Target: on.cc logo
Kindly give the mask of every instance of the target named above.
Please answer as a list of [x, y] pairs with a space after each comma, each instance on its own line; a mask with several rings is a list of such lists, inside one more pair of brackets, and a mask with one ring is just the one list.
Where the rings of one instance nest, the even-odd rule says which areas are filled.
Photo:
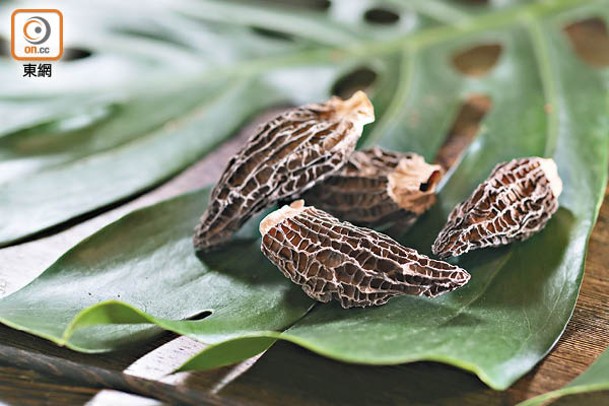
[[11, 19], [11, 53], [14, 59], [20, 61], [55, 61], [60, 59], [63, 54], [63, 15], [58, 9], [17, 9], [13, 11]]
[[29, 18], [23, 27], [23, 33], [26, 40], [28, 42], [31, 44], [36, 45], [42, 44], [48, 40], [51, 34], [51, 27], [49, 23], [45, 18], [39, 16], [35, 16]]

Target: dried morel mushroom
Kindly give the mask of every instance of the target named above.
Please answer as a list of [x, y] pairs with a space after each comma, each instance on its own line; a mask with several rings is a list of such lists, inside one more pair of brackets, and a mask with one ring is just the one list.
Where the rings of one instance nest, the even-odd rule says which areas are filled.
[[398, 224], [403, 232], [412, 225], [419, 216], [435, 203], [435, 188], [442, 176], [441, 166], [427, 164], [422, 156], [412, 153], [403, 153], [388, 151], [375, 147], [370, 149], [354, 152], [345, 166], [339, 171], [304, 194], [303, 199], [309, 204], [319, 209], [326, 211], [339, 218], [361, 226], [374, 227], [384, 225]]
[[523, 240], [542, 229], [558, 207], [558, 198], [562, 190], [562, 182], [558, 174], [554, 160], [535, 157], [513, 160], [496, 166], [487, 180], [482, 183], [465, 202], [461, 203], [452, 211], [446, 224], [434, 242], [432, 249], [435, 254], [441, 257], [456, 256], [478, 248], [503, 245], [518, 240]]
[[224, 243], [253, 215], [278, 201], [301, 193], [340, 169], [346, 162], [361, 135], [364, 125], [374, 121], [373, 107], [366, 94], [360, 91], [345, 101], [335, 97], [322, 104], [312, 104], [293, 109], [280, 115], [258, 129], [239, 153], [230, 160], [220, 180], [211, 193], [208, 207], [195, 231], [194, 244], [197, 250], [203, 251]]
[[385, 304], [391, 297], [404, 294], [434, 297], [453, 290], [467, 283], [471, 276], [464, 270], [444, 262], [431, 259], [401, 245], [387, 236], [370, 229], [357, 227], [347, 222], [342, 222], [325, 212], [312, 207], [304, 207], [304, 201], [299, 200], [268, 215], [259, 225], [262, 236], [262, 252], [290, 279], [301, 287], [307, 295], [316, 300], [325, 303], [333, 299], [338, 300], [343, 308], [376, 306]]

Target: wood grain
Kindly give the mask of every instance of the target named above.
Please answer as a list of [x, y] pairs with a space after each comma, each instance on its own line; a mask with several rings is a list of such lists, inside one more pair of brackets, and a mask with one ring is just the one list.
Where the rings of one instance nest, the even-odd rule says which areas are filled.
[[[182, 385], [176, 386], [149, 379], [139, 377], [119, 371], [89, 365], [85, 368], [78, 362], [62, 358], [33, 352], [5, 345], [0, 345], [0, 359], [5, 363], [17, 368], [27, 369], [45, 376], [58, 382], [70, 382], [78, 384], [84, 388], [91, 388], [95, 389], [112, 388], [129, 393], [153, 398], [174, 404], [220, 404], [220, 398], [206, 391]], [[223, 404], [228, 403], [224, 399]]]
[[57, 382], [51, 378], [33, 371], [5, 366], [0, 367], [0, 400], [3, 404], [28, 406], [57, 404], [74, 405], [85, 404], [98, 390], [80, 386]]

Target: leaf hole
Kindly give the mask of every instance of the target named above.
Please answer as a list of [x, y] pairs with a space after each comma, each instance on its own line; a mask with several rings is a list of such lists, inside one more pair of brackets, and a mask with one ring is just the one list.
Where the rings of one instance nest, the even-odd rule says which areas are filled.
[[294, 41], [294, 36], [284, 32], [279, 31], [266, 28], [256, 27], [251, 27], [251, 30], [255, 33], [266, 38], [269, 38], [284, 41], [290, 41], [290, 42]]
[[10, 54], [10, 46], [9, 41], [3, 38], [0, 38], [0, 57], [8, 57]]
[[496, 65], [504, 48], [499, 44], [483, 44], [472, 47], [453, 55], [452, 62], [454, 67], [461, 73], [467, 76], [480, 77], [487, 75]]
[[484, 6], [489, 5], [491, 0], [457, 0], [458, 3], [461, 3], [468, 6]]
[[342, 98], [348, 98], [354, 93], [359, 90], [367, 90], [376, 80], [378, 75], [375, 71], [367, 67], [359, 67], [341, 77], [337, 80], [332, 88], [332, 94], [339, 96]]
[[212, 315], [213, 312], [208, 310], [207, 310], [195, 314], [187, 318], [186, 320], [191, 321], [196, 321], [204, 319]]
[[65, 49], [64, 54], [62, 58], [63, 61], [70, 61], [79, 60], [87, 58], [89, 58], [92, 54], [93, 53], [85, 49], [79, 48], [69, 48]]
[[575, 53], [585, 62], [589, 65], [596, 68], [609, 67], [609, 35], [606, 23], [600, 17], [591, 18], [575, 22], [566, 26], [564, 30], [568, 37]]
[[319, 10], [327, 10], [331, 7], [331, 3], [332, 4], [330, 0], [311, 0], [307, 2], [313, 4], [309, 7]]
[[365, 12], [364, 16], [364, 20], [371, 24], [382, 25], [393, 25], [399, 22], [400, 18], [400, 15], [394, 11], [384, 8], [371, 8]]
[[435, 162], [443, 167], [445, 171], [449, 170], [459, 159], [466, 148], [471, 144], [478, 132], [482, 121], [492, 106], [492, 101], [488, 96], [481, 94], [472, 94], [467, 99], [462, 102], [459, 111], [443, 144], [436, 155]]
[[264, 2], [270, 5], [275, 4], [281, 6], [286, 6], [319, 11], [324, 11], [328, 10], [331, 6], [331, 0], [267, 0]]

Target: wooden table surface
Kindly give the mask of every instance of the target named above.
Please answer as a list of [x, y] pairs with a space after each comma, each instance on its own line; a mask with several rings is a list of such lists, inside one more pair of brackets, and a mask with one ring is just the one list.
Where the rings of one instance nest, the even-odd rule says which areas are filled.
[[[171, 370], [203, 347], [190, 339], [164, 334], [152, 342], [123, 351], [98, 355], [80, 354], [54, 345], [44, 340], [0, 326], [1, 343], [5, 350], [0, 358], [0, 402], [18, 405], [39, 405], [43, 404], [144, 405], [160, 404], [158, 400], [131, 395], [110, 389], [148, 388], [143, 392], [174, 403], [181, 399], [198, 399], [191, 403], [327, 405], [333, 404], [461, 404], [466, 400], [472, 404], [510, 404], [561, 387], [586, 369], [609, 344], [609, 188], [598, 221], [591, 238], [584, 281], [576, 309], [567, 329], [554, 349], [539, 365], [507, 391], [499, 393], [488, 388], [474, 376], [457, 369], [434, 363], [420, 363], [389, 367], [374, 367], [342, 364], [317, 356], [291, 344], [279, 343], [262, 356], [239, 365], [203, 373], [167, 375]], [[0, 250], [0, 297], [13, 292], [34, 278], [69, 247], [87, 235], [135, 208], [147, 205], [167, 197], [211, 183], [217, 179], [227, 158], [242, 144], [244, 138], [251, 130], [251, 126], [197, 164], [166, 184], [126, 204], [81, 223], [34, 241]], [[574, 397], [571, 401], [593, 404], [609, 404], [609, 393]], [[138, 380], [123, 385], [124, 376], [121, 371], [130, 375], [168, 384], [164, 387]], [[18, 355], [7, 353], [10, 349], [26, 350]], [[99, 383], [100, 372], [106, 377], [103, 385]]]

